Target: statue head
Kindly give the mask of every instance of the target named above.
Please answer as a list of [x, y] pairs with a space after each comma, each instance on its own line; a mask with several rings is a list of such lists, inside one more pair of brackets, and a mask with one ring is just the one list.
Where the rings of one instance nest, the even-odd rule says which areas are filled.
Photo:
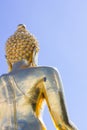
[[7, 62], [9, 66], [9, 68], [11, 71], [14, 64], [15, 63], [22, 60], [26, 60], [29, 66], [36, 66], [36, 61], [35, 59], [37, 54], [39, 50], [39, 46], [37, 41], [35, 37], [26, 30], [26, 26], [22, 24], [19, 24], [16, 31], [13, 35], [9, 37], [6, 43], [6, 56]]

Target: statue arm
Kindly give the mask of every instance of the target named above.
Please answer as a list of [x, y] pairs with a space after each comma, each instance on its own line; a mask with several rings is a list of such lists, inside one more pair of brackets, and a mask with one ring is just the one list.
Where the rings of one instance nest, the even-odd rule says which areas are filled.
[[47, 72], [44, 84], [43, 90], [44, 96], [46, 100], [49, 110], [55, 125], [58, 130], [76, 130], [76, 128], [75, 128], [70, 124], [67, 113], [63, 94], [62, 86], [59, 75], [57, 71], [53, 69], [49, 69]]

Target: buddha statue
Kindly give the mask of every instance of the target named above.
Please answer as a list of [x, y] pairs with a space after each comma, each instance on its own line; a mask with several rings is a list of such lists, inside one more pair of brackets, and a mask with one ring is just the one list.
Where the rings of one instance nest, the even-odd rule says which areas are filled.
[[46, 128], [41, 118], [41, 108], [45, 100], [47, 105], [54, 124], [55, 125], [55, 129], [60, 130], [77, 130], [77, 129], [70, 121], [67, 112], [64, 99], [61, 81], [59, 74], [54, 68], [50, 67], [38, 66], [37, 64], [37, 60], [39, 48], [38, 42], [34, 36], [30, 33], [26, 29], [25, 25], [21, 24], [17, 26], [17, 28], [16, 32], [11, 36], [8, 39], [6, 43], [6, 57], [9, 68], [9, 72], [0, 76], [0, 130], [46, 130]]

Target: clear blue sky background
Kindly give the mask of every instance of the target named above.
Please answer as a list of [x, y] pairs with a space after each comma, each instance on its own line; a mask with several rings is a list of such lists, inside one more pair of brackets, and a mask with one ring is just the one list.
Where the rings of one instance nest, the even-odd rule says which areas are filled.
[[[87, 130], [87, 0], [3, 0], [1, 1], [0, 2], [0, 75], [7, 72], [7, 66], [4, 55], [5, 55], [5, 51], [4, 49], [7, 38], [15, 32], [17, 24], [23, 23], [27, 25], [28, 30], [36, 36], [40, 44], [39, 63], [39, 65], [44, 65], [57, 67], [61, 75], [63, 83], [65, 94], [67, 106], [70, 118], [80, 130]], [[55, 130], [46, 107], [43, 114], [43, 118], [47, 126], [48, 130]]]

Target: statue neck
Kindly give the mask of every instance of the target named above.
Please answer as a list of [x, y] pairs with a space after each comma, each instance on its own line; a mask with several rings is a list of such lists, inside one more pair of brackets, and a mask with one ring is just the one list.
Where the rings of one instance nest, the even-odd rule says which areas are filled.
[[12, 71], [16, 71], [22, 69], [31, 67], [35, 67], [37, 65], [33, 64], [27, 64], [29, 63], [25, 60], [22, 60], [13, 64]]

